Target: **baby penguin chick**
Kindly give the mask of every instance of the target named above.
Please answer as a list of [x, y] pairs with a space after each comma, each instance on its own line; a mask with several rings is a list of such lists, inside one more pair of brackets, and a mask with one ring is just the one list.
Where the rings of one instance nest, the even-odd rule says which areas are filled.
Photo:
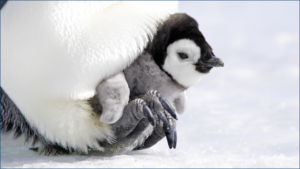
[[174, 106], [177, 113], [182, 114], [185, 110], [185, 105], [186, 101], [185, 90], [189, 87], [195, 84], [214, 67], [223, 67], [224, 63], [218, 58], [214, 54], [211, 48], [198, 28], [197, 22], [191, 17], [183, 13], [177, 13], [172, 15], [164, 22], [157, 27], [157, 32], [142, 54], [127, 68], [122, 72], [116, 74], [101, 82], [97, 88], [97, 97], [102, 106], [103, 110], [99, 121], [110, 124], [114, 123], [122, 116], [124, 107], [128, 104], [129, 99], [133, 100], [145, 94], [150, 91], [154, 91], [160, 94], [163, 100], [167, 100]]
[[[100, 119], [101, 122], [112, 124], [119, 120], [123, 113], [129, 109], [135, 114], [141, 114], [139, 107], [143, 107], [142, 111], [148, 119], [151, 124], [155, 126], [152, 113], [155, 113], [162, 122], [164, 131], [170, 148], [176, 148], [177, 139], [176, 126], [175, 122], [173, 118], [177, 119], [175, 111], [180, 115], [186, 110], [186, 99], [185, 90], [189, 87], [195, 84], [214, 67], [221, 67], [225, 65], [220, 59], [215, 56], [211, 48], [198, 28], [197, 22], [187, 14], [179, 13], [172, 15], [164, 22], [158, 26], [156, 34], [151, 42], [147, 46], [143, 53], [128, 67], [124, 70], [105, 80], [97, 86], [97, 98], [102, 107]], [[144, 143], [135, 148], [149, 148], [158, 141], [154, 139], [143, 140], [138, 141]], [[143, 132], [147, 138], [153, 130], [150, 125], [149, 130]], [[128, 103], [129, 99], [134, 101]]]

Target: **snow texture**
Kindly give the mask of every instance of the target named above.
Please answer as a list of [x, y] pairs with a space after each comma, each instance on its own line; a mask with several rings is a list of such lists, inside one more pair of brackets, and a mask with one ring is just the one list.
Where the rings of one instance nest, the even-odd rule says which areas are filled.
[[268, 1], [264, 2], [255, 1], [247, 2], [215, 2], [179, 2], [180, 11], [185, 12], [196, 18], [200, 25], [200, 29], [214, 50], [216, 56], [222, 58], [225, 64], [225, 68], [214, 68], [209, 75], [203, 78], [201, 82], [189, 89], [187, 93], [188, 101], [187, 111], [179, 117], [177, 128], [178, 132], [178, 144], [176, 149], [168, 150], [166, 138], [150, 149], [112, 157], [88, 156], [40, 156], [26, 147], [19, 141], [12, 142], [7, 136], [1, 138], [1, 167], [81, 167], [106, 167], [221, 167], [265, 167], [272, 168], [279, 167], [283, 168], [292, 167], [299, 168], [299, 1], [289, 2]]

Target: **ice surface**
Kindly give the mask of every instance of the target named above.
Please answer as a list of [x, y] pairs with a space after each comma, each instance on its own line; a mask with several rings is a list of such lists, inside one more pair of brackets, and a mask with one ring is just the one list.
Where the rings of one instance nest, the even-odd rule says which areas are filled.
[[225, 68], [215, 68], [198, 84], [190, 88], [187, 93], [188, 99], [188, 110], [179, 118], [177, 127], [178, 133], [178, 142], [177, 149], [169, 150], [165, 139], [150, 149], [112, 157], [86, 156], [40, 156], [34, 152], [28, 150], [26, 146], [17, 146], [20, 142], [13, 142], [7, 137], [2, 137], [1, 148], [1, 167], [94, 167], [212, 167], [267, 167], [271, 168], [278, 167], [284, 168], [291, 167], [299, 167], [299, 2], [244, 2], [215, 2], [179, 2], [180, 10], [187, 13], [196, 18], [199, 23], [200, 29], [214, 50], [216, 56], [222, 58], [225, 64]]

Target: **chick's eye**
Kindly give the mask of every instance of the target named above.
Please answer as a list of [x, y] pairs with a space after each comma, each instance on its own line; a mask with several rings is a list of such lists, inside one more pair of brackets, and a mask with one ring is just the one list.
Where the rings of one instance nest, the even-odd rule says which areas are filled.
[[179, 57], [182, 59], [187, 59], [188, 57], [188, 55], [184, 53], [178, 53]]

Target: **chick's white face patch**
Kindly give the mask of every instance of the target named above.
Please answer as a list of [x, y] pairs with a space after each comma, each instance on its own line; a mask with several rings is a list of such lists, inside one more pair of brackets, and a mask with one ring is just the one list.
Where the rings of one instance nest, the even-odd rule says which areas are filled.
[[[176, 41], [168, 46], [167, 51], [167, 56], [164, 63], [163, 68], [166, 71], [180, 84], [186, 87], [189, 87], [197, 83], [204, 75], [204, 74], [197, 71], [194, 64], [197, 62], [200, 57], [201, 50], [199, 46], [196, 45], [194, 41], [187, 39], [182, 39], [177, 41]], [[183, 53], [189, 57], [182, 59], [179, 54], [179, 53]]]

